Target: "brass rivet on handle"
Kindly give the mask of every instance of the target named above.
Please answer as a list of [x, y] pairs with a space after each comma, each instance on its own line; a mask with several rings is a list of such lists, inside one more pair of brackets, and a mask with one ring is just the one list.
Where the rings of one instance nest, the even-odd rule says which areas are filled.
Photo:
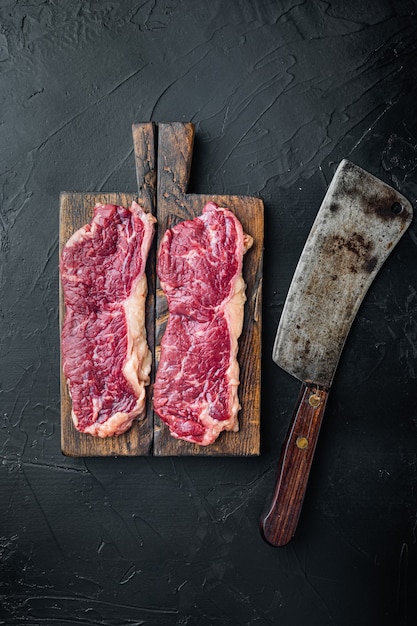
[[300, 449], [306, 449], [308, 445], [308, 439], [305, 437], [300, 436], [300, 437], [297, 438], [296, 443], [297, 447]]
[[313, 408], [317, 408], [321, 403], [321, 397], [314, 393], [309, 396], [308, 402]]

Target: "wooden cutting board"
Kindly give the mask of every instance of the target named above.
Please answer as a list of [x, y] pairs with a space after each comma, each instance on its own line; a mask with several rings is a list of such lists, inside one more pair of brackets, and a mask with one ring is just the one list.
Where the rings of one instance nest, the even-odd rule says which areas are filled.
[[[71, 234], [92, 220], [94, 204], [101, 202], [130, 206], [133, 199], [158, 218], [157, 234], [149, 256], [147, 270], [149, 293], [146, 306], [148, 343], [153, 354], [153, 369], [145, 419], [135, 423], [129, 431], [121, 436], [101, 439], [80, 433], [73, 426], [71, 416], [71, 402], [61, 367], [61, 446], [63, 453], [69, 456], [139, 456], [144, 455], [167, 456], [188, 455], [199, 456], [245, 456], [258, 455], [260, 451], [262, 288], [262, 271], [264, 228], [263, 202], [253, 197], [186, 194], [191, 165], [194, 136], [193, 124], [171, 123], [155, 125], [149, 123], [133, 125], [133, 138], [139, 194], [112, 193], [62, 193], [60, 200], [60, 252]], [[192, 219], [200, 214], [207, 201], [212, 201], [235, 212], [245, 231], [253, 237], [254, 244], [244, 257], [243, 274], [247, 286], [244, 325], [239, 344], [238, 360], [241, 368], [239, 394], [242, 409], [239, 413], [239, 433], [222, 433], [214, 444], [205, 447], [174, 439], [165, 425], [152, 410], [152, 386], [160, 352], [160, 342], [166, 325], [168, 313], [166, 300], [155, 273], [157, 247], [166, 229], [185, 219]], [[60, 296], [60, 326], [64, 320], [65, 310], [61, 289]]]

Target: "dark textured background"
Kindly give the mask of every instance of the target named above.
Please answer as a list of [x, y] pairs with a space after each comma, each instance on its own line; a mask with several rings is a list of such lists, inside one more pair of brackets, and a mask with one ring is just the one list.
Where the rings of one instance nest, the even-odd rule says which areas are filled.
[[[398, 188], [417, 205], [417, 37], [415, 1], [337, 1], [105, 0], [0, 0], [1, 377], [0, 408], [1, 441], [0, 624], [62, 625], [189, 625], [384, 626], [416, 624], [417, 527], [417, 231], [414, 222], [376, 279], [352, 328], [331, 395], [297, 536], [286, 548], [273, 549], [261, 540], [257, 519], [272, 491], [279, 452], [299, 385], [271, 362], [271, 347], [289, 283], [308, 232], [338, 162], [345, 156]], [[133, 121], [194, 121], [197, 131], [190, 192], [261, 195], [265, 204], [265, 235], [262, 454], [259, 458], [73, 459], [61, 456], [59, 414], [58, 255], [58, 204], [60, 191], [135, 191], [135, 176], [130, 127]]]

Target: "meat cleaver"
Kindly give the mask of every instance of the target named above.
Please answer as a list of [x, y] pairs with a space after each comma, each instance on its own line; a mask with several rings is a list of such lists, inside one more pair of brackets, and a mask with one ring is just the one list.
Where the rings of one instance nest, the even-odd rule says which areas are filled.
[[261, 531], [266, 541], [274, 546], [282, 546], [288, 543], [294, 535], [300, 514], [321, 423], [335, 371], [349, 330], [364, 296], [380, 268], [409, 225], [412, 219], [412, 207], [406, 198], [389, 186], [348, 160], [343, 160], [338, 166], [313, 225], [293, 276], [278, 328], [273, 351], [273, 359], [278, 365], [303, 383], [288, 433], [282, 449], [275, 489], [271, 503], [261, 519]]

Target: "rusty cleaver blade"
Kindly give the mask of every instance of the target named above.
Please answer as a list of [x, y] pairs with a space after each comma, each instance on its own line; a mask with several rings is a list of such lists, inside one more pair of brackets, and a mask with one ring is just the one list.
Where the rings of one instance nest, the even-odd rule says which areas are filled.
[[343, 160], [337, 169], [312, 227], [294, 274], [282, 313], [273, 350], [273, 360], [282, 368], [303, 382], [302, 388], [280, 458], [274, 495], [261, 520], [261, 531], [265, 539], [273, 545], [280, 546], [287, 544], [293, 536], [298, 522], [322, 419], [333, 378], [346, 338], [363, 298], [382, 265], [412, 221], [412, 207], [408, 200], [395, 190], [348, 160]]

